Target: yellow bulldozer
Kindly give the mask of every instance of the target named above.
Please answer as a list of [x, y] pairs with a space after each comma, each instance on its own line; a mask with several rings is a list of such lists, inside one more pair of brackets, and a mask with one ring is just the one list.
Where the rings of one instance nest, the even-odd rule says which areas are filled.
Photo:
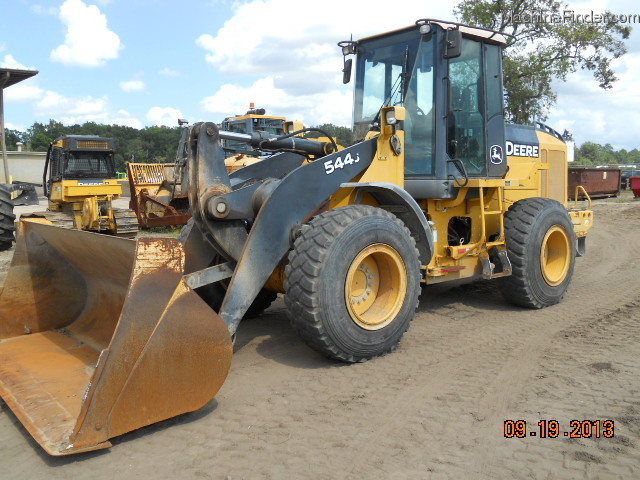
[[[338, 152], [332, 143], [258, 132], [250, 134], [225, 131], [208, 122], [191, 127], [188, 144], [188, 194], [193, 216], [182, 241], [166, 238], [141, 238], [136, 241], [20, 221], [16, 251], [0, 297], [0, 395], [39, 444], [52, 456], [110, 447], [109, 438], [205, 406], [221, 388], [231, 365], [233, 335], [249, 310], [264, 308], [276, 292], [283, 294], [292, 326], [312, 348], [340, 362], [361, 362], [393, 352], [412, 322], [422, 285], [461, 280], [495, 280], [506, 301], [524, 308], [544, 308], [561, 302], [571, 281], [577, 256], [583, 255], [593, 215], [587, 204], [567, 205], [567, 148], [560, 135], [548, 127], [504, 125], [501, 51], [506, 40], [497, 32], [424, 18], [406, 28], [360, 40], [340, 42], [345, 57], [344, 82], [349, 82], [355, 56], [354, 130], [359, 141]], [[243, 142], [273, 155], [228, 174], [221, 141]]]
[[47, 152], [43, 177], [44, 194], [48, 199], [48, 207], [46, 211], [32, 213], [21, 217], [30, 221], [54, 225], [65, 228], [105, 233], [125, 238], [134, 238], [138, 231], [138, 222], [132, 209], [115, 209], [111, 203], [122, 195], [122, 187], [116, 177], [114, 154], [114, 139], [85, 135], [65, 135], [50, 144]]

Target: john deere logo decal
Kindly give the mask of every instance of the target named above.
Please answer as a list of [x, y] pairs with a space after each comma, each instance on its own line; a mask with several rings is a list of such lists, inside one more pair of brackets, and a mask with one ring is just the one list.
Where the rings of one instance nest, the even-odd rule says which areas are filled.
[[501, 146], [497, 145], [493, 145], [490, 149], [490, 157], [491, 163], [495, 164], [499, 164], [503, 163], [503, 150]]

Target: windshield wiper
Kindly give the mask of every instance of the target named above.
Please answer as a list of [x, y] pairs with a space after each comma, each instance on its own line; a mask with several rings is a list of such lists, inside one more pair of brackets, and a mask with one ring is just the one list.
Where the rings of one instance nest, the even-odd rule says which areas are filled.
[[397, 95], [403, 82], [402, 82], [404, 75], [401, 71], [398, 75], [392, 86], [388, 95], [383, 102], [372, 121], [372, 125], [379, 122], [382, 109], [390, 104], [392, 99]]
[[405, 49], [405, 56], [402, 71], [398, 75], [393, 84], [388, 95], [382, 104], [372, 122], [372, 124], [376, 124], [379, 122], [382, 108], [389, 105], [394, 97], [400, 92], [400, 103], [403, 103], [402, 94], [406, 91], [405, 84], [408, 73], [409, 53], [408, 44]]

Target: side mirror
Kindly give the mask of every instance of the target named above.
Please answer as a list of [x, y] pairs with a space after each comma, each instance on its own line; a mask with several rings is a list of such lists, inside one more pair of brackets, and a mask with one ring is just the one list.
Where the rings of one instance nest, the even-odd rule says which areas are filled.
[[447, 29], [445, 37], [445, 43], [444, 58], [446, 59], [459, 57], [461, 55], [462, 37], [462, 32], [458, 29]]
[[342, 71], [343, 73], [343, 84], [347, 84], [350, 82], [352, 67], [353, 60], [351, 59], [347, 59], [344, 63], [344, 67]]

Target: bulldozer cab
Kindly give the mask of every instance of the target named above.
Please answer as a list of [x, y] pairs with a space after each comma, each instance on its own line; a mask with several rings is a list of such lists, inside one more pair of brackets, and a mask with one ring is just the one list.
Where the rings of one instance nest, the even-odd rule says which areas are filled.
[[[117, 186], [114, 155], [114, 140], [110, 138], [74, 135], [61, 137], [50, 145], [46, 159], [43, 182], [45, 189], [45, 195], [51, 200], [62, 200], [63, 190], [60, 183], [66, 181], [74, 181], [72, 186], [85, 187], [93, 187], [92, 192], [99, 195], [96, 189], [100, 185], [112, 185], [104, 180], [113, 179], [113, 186]], [[117, 192], [112, 192], [113, 188], [109, 188], [110, 195]], [[80, 193], [79, 189], [76, 193]]]
[[499, 34], [443, 22], [420, 20], [414, 27], [353, 42], [350, 51], [356, 54], [356, 75], [354, 117], [354, 129], [357, 139], [362, 139], [371, 128], [379, 128], [381, 108], [391, 106], [403, 106], [407, 110], [403, 128], [405, 135], [405, 189], [416, 198], [449, 198], [455, 196], [455, 180], [462, 184], [470, 178], [502, 178], [506, 171], [505, 132], [502, 102], [502, 77], [501, 50], [505, 40]]

